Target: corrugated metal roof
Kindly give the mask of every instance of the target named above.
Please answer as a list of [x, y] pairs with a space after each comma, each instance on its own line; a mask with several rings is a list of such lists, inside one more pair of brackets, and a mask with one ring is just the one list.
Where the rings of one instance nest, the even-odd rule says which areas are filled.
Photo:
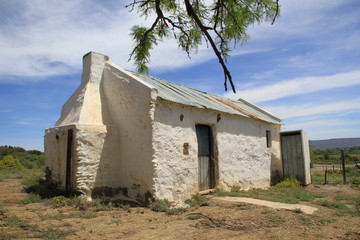
[[146, 75], [141, 74], [133, 72], [130, 72], [142, 80], [148, 83], [158, 90], [158, 96], [163, 99], [174, 102], [182, 104], [199, 108], [210, 109], [226, 113], [238, 115], [245, 117], [259, 119], [268, 122], [280, 124], [282, 120], [276, 117], [262, 109], [242, 99], [237, 100], [232, 100], [197, 90], [177, 84]]

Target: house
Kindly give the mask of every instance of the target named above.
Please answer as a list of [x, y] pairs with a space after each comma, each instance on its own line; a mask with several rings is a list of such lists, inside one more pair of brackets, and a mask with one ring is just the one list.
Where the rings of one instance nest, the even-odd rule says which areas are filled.
[[280, 138], [281, 120], [273, 115], [242, 99], [235, 101], [148, 76], [124, 70], [109, 61], [108, 57], [98, 53], [90, 52], [84, 56], [82, 80], [80, 86], [63, 106], [60, 118], [54, 126], [46, 130], [45, 139], [45, 147], [46, 163], [51, 179], [60, 183], [62, 187], [68, 191], [79, 191], [90, 199], [96, 197], [126, 198], [138, 201], [145, 202], [149, 199], [167, 199], [173, 201], [183, 201], [193, 194], [215, 188], [229, 190], [233, 187], [244, 189], [269, 187], [273, 179], [281, 178], [282, 172]]

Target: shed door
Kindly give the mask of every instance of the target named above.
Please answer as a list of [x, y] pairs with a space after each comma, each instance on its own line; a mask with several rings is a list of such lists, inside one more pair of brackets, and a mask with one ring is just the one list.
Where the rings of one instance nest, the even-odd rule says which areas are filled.
[[284, 176], [290, 175], [294, 175], [302, 184], [306, 185], [311, 182], [310, 171], [310, 162], [307, 139], [303, 131], [294, 131], [290, 132], [281, 132], [281, 145], [283, 164], [283, 170]]
[[210, 126], [202, 125], [196, 125], [196, 132], [198, 144], [198, 150], [199, 172], [199, 187], [200, 191], [209, 189], [214, 187], [214, 174], [215, 176], [214, 164], [211, 160], [212, 151], [212, 147], [211, 130]]

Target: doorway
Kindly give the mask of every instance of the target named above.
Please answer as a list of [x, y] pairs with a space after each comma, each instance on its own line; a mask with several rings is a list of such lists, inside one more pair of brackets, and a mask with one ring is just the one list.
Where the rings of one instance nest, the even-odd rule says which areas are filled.
[[73, 134], [73, 130], [71, 129], [68, 130], [67, 142], [67, 146], [66, 161], [66, 177], [65, 186], [65, 190], [67, 194], [70, 194], [72, 190], [71, 186], [72, 184], [72, 148]]
[[196, 132], [198, 144], [198, 150], [199, 172], [199, 190], [201, 191], [214, 188], [215, 186], [215, 165], [213, 155], [213, 144], [211, 127], [206, 125], [196, 125]]

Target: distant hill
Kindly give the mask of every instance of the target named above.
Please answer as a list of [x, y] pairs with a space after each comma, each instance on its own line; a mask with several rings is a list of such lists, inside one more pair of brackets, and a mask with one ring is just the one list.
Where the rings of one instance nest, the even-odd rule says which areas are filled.
[[337, 139], [317, 140], [310, 140], [310, 143], [313, 149], [335, 148], [339, 148], [356, 147], [360, 146], [360, 138], [337, 138]]

